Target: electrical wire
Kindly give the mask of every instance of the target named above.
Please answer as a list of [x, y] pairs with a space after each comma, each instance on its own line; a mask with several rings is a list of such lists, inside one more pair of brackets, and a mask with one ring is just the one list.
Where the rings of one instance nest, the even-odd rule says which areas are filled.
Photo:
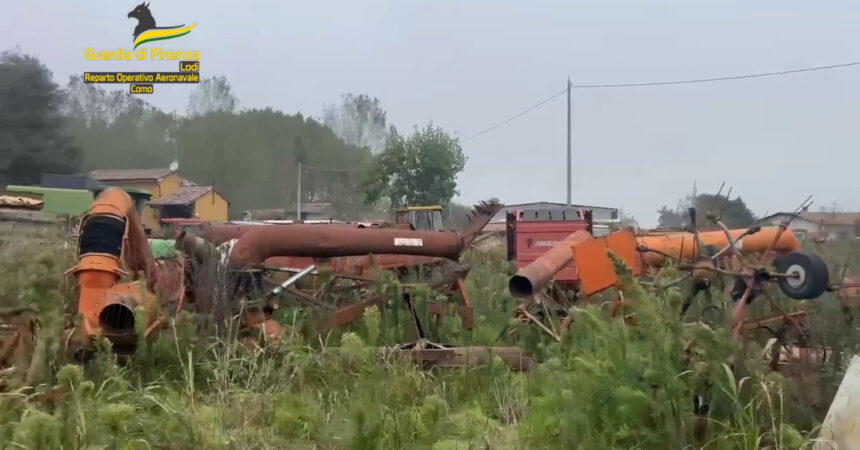
[[[654, 86], [661, 86], [717, 82], [785, 75], [807, 72], [842, 68], [860, 65], [859, 61], [839, 64], [790, 70], [730, 76], [695, 79], [649, 82], [643, 82], [612, 84], [599, 84], [583, 85], [571, 84], [571, 89], [590, 89], [623, 88]], [[481, 131], [464, 138], [459, 142], [465, 142], [483, 135], [507, 124], [519, 118], [567, 92], [567, 87], [523, 111]]]
[[609, 88], [641, 87], [648, 86], [657, 86], [713, 82], [755, 78], [784, 75], [806, 72], [842, 68], [860, 65], [860, 61], [840, 64], [832, 65], [782, 71], [719, 77], [698, 79], [667, 81], [613, 84], [577, 85], [572, 85], [572, 89]]
[[542, 101], [523, 111], [499, 123], [461, 140], [462, 143], [485, 134], [510, 122], [534, 110], [566, 92], [567, 92], [567, 87]]

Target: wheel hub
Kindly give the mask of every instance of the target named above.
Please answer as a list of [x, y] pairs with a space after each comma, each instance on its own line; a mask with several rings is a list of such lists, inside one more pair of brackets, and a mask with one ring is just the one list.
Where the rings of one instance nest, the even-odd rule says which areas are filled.
[[792, 264], [794, 265], [789, 266], [785, 273], [792, 276], [785, 281], [792, 287], [796, 288], [803, 285], [806, 279], [806, 273], [805, 269], [801, 266], [797, 264]]

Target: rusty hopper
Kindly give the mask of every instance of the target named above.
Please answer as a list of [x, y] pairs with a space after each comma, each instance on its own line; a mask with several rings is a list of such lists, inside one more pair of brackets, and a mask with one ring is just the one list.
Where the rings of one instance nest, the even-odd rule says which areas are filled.
[[517, 272], [509, 281], [509, 289], [512, 295], [523, 298], [530, 298], [536, 294], [552, 279], [553, 275], [574, 261], [578, 261], [577, 268], [580, 277], [581, 291], [586, 295], [590, 295], [615, 284], [616, 278], [611, 262], [607, 256], [607, 251], [612, 251], [633, 269], [634, 274], [639, 274], [641, 265], [636, 250], [635, 236], [629, 231], [620, 231], [595, 240], [587, 231], [580, 230], [570, 235], [532, 263]]

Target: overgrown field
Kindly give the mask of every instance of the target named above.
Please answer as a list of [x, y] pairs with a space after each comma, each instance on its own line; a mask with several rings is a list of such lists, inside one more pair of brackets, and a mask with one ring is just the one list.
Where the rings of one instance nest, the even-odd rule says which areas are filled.
[[[305, 316], [286, 309], [278, 317], [292, 331], [277, 349], [249, 349], [233, 340], [219, 340], [210, 333], [198, 332], [189, 313], [178, 316], [157, 338], [144, 343], [130, 362], [116, 362], [106, 342], [100, 342], [93, 361], [83, 366], [64, 364], [60, 354], [64, 309], [74, 311], [73, 282], [62, 274], [72, 265], [73, 249], [58, 243], [9, 241], [0, 248], [0, 309], [29, 305], [38, 308], [41, 323], [35, 357], [25, 381], [0, 393], [0, 448], [68, 448], [179, 449], [190, 448], [413, 448], [444, 449], [495, 448], [788, 449], [809, 447], [843, 373], [845, 357], [834, 357], [823, 369], [798, 379], [767, 371], [761, 352], [765, 336], [755, 336], [743, 349], [733, 344], [723, 326], [731, 307], [726, 296], [714, 295], [715, 308], [694, 308], [683, 322], [677, 313], [683, 295], [679, 289], [668, 289], [655, 296], [626, 274], [623, 294], [637, 325], [610, 318], [601, 302], [574, 311], [571, 328], [559, 344], [534, 329], [510, 322], [516, 302], [505, 289], [512, 268], [497, 251], [468, 253], [465, 262], [473, 267], [467, 282], [476, 310], [476, 327], [467, 332], [454, 320], [445, 320], [433, 338], [447, 343], [481, 345], [523, 345], [537, 359], [537, 368], [529, 374], [511, 372], [500, 360], [481, 368], [423, 371], [398, 358], [379, 359], [376, 346], [396, 343], [408, 334], [396, 313], [371, 310], [357, 326], [323, 337], [305, 338]], [[809, 319], [815, 344], [829, 345], [837, 356], [856, 352], [860, 343], [853, 321], [829, 293]], [[835, 249], [818, 249], [834, 264], [855, 266], [857, 254], [845, 244], [833, 244]], [[400, 288], [394, 280], [381, 281], [394, 298]], [[63, 396], [50, 394], [56, 386]]]

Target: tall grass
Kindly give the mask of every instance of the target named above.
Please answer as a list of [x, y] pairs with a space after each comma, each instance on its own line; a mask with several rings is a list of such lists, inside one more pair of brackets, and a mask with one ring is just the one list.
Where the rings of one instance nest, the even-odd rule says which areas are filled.
[[[512, 373], [500, 360], [483, 367], [424, 371], [398, 356], [380, 357], [377, 347], [410, 338], [408, 318], [400, 310], [370, 308], [361, 322], [324, 337], [303, 333], [310, 316], [287, 310], [278, 315], [289, 331], [276, 347], [253, 346], [224, 336], [235, 335], [236, 318], [215, 324], [224, 332], [202, 333], [191, 314], [181, 314], [156, 338], [144, 341], [131, 361], [118, 363], [105, 340], [97, 343], [93, 359], [84, 366], [62, 365], [59, 361], [59, 326], [45, 327], [40, 332], [43, 360], [31, 382], [0, 394], [0, 448], [206, 448], [349, 448], [360, 449], [405, 448], [459, 449], [476, 448], [635, 448], [790, 449], [804, 446], [816, 423], [792, 425], [786, 379], [765, 372], [762, 364], [748, 363], [741, 377], [728, 364], [732, 355], [745, 355], [719, 326], [699, 321], [684, 321], [677, 312], [683, 293], [670, 288], [657, 295], [648, 292], [619, 264], [624, 284], [622, 292], [636, 326], [612, 318], [598, 304], [571, 310], [572, 325], [560, 344], [524, 328], [516, 336], [536, 351], [538, 365], [532, 373]], [[465, 261], [473, 267], [466, 284], [475, 307], [475, 328], [465, 331], [455, 318], [445, 318], [433, 338], [451, 344], [498, 345], [517, 302], [506, 292], [507, 277], [513, 270], [498, 251], [470, 253]], [[46, 322], [62, 317], [63, 305], [75, 297], [61, 274], [71, 256], [55, 250], [50, 258], [39, 258], [35, 249], [23, 248], [5, 256], [4, 271], [0, 272], [1, 302], [39, 305]], [[376, 287], [396, 303], [403, 289], [395, 279], [382, 278]], [[430, 300], [420, 289], [416, 294], [417, 302]], [[49, 396], [55, 386], [63, 396]]]

